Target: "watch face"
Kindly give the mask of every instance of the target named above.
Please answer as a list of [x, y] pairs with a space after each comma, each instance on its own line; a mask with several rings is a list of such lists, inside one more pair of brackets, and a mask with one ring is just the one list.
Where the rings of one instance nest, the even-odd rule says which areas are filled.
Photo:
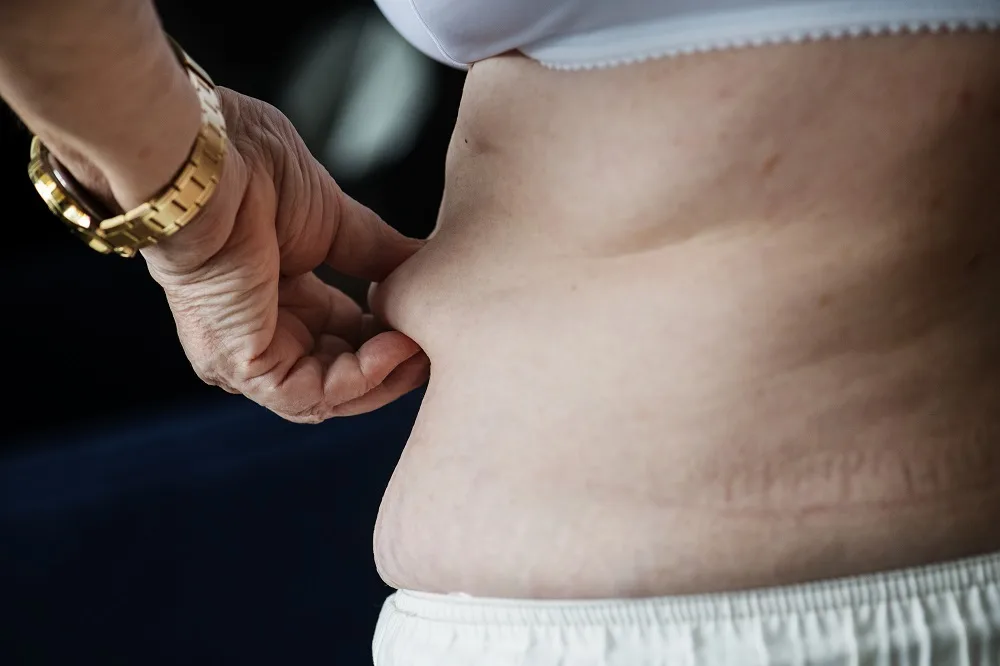
[[91, 225], [95, 225], [104, 220], [113, 217], [117, 214], [97, 197], [80, 185], [73, 177], [43, 145], [39, 153], [39, 158], [58, 184], [81, 211], [91, 218]]
[[[80, 187], [52, 156], [36, 136], [32, 142], [28, 174], [36, 190], [51, 211], [65, 223], [73, 233], [79, 237], [92, 248], [102, 253], [109, 253], [114, 250], [113, 246], [101, 239], [96, 230], [99, 223], [108, 217], [102, 213], [107, 207], [92, 201], [96, 199]], [[82, 191], [86, 203], [77, 198]]]
[[61, 168], [37, 136], [31, 141], [31, 161], [28, 165], [28, 176], [39, 195], [52, 212], [69, 227], [72, 232], [96, 251], [106, 254], [115, 249], [96, 234], [97, 225], [105, 218], [96, 217], [99, 211], [89, 211], [85, 209], [86, 204], [82, 204], [73, 198], [72, 190], [75, 183]]

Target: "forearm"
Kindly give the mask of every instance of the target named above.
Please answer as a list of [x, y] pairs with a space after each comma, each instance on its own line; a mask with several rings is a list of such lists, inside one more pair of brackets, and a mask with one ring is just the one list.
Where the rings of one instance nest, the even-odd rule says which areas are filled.
[[122, 206], [133, 206], [161, 189], [185, 160], [200, 125], [200, 107], [196, 96], [162, 31], [154, 9], [149, 0], [0, 0], [0, 94], [25, 123], [84, 184], [101, 190], [106, 185]]

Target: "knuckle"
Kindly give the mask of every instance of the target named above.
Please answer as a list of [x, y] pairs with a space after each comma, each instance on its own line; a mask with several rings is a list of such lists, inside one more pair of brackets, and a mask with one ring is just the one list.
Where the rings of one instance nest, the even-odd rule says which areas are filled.
[[264, 367], [260, 358], [256, 358], [244, 351], [230, 354], [226, 364], [229, 370], [228, 374], [234, 383], [241, 385], [251, 385], [258, 390], [271, 392], [278, 388], [279, 382], [275, 372], [275, 367]]
[[314, 406], [301, 411], [297, 411], [273, 405], [269, 405], [265, 402], [262, 402], [268, 409], [283, 419], [293, 423], [302, 424], [318, 424], [322, 422], [326, 419]]
[[207, 367], [199, 364], [192, 364], [192, 367], [197, 377], [206, 384], [215, 386], [219, 385], [219, 377]]

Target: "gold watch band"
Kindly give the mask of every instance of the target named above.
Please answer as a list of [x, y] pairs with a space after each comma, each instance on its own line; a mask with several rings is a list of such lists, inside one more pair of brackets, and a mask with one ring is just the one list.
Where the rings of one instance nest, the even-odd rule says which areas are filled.
[[133, 209], [112, 217], [106, 217], [85, 197], [74, 194], [79, 187], [67, 182], [71, 177], [62, 170], [37, 136], [33, 137], [28, 171], [35, 188], [51, 210], [93, 249], [106, 254], [113, 252], [125, 257], [134, 257], [140, 250], [176, 233], [195, 218], [211, 197], [220, 179], [227, 143], [226, 126], [215, 87], [210, 77], [174, 41], [170, 41], [197, 94], [202, 108], [202, 125], [187, 160], [170, 184], [148, 201]]

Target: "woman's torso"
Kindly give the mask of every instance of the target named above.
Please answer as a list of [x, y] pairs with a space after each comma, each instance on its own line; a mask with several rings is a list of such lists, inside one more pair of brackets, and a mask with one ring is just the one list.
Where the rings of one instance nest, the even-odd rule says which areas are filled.
[[1000, 320], [995, 314], [1000, 285], [1000, 37], [978, 34], [860, 39], [720, 52], [595, 71], [555, 72], [517, 55], [490, 59], [472, 67], [449, 153], [446, 188], [437, 230], [425, 248], [381, 285], [374, 302], [392, 324], [419, 342], [432, 360], [432, 377], [415, 428], [385, 494], [375, 532], [376, 559], [384, 579], [400, 588], [506, 597], [607, 597], [701, 592], [779, 584], [917, 564], [1000, 548]]

